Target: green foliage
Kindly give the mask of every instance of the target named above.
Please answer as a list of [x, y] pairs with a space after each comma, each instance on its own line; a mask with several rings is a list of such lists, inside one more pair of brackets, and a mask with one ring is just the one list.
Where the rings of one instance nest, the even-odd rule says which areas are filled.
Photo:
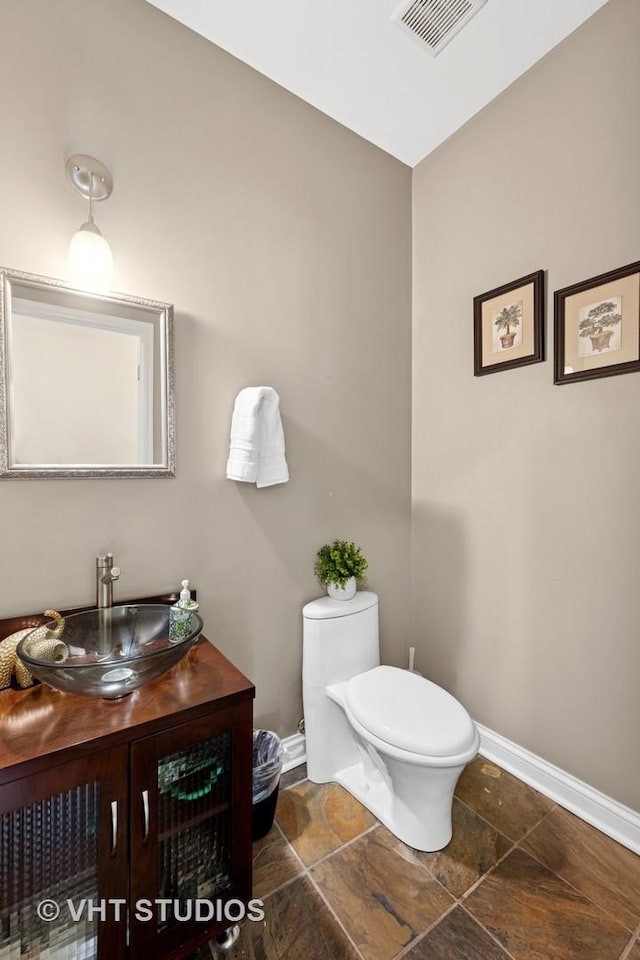
[[326, 584], [331, 583], [343, 587], [351, 577], [355, 577], [359, 583], [363, 582], [368, 563], [358, 547], [352, 542], [340, 540], [335, 540], [330, 544], [323, 545], [317, 554], [314, 566], [314, 572], [319, 581]]

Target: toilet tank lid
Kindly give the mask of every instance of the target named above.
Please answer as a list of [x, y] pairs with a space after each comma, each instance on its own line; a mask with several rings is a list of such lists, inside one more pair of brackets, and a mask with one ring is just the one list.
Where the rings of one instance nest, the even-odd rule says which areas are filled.
[[450, 693], [423, 677], [403, 669], [385, 665], [376, 667], [352, 678], [346, 686], [346, 701], [355, 718], [368, 730], [384, 742], [423, 756], [453, 756], [465, 751], [472, 745], [475, 735], [475, 727], [465, 708]]
[[304, 605], [302, 613], [304, 618], [314, 620], [332, 619], [346, 616], [363, 611], [378, 604], [378, 595], [369, 591], [358, 591], [352, 600], [334, 600], [327, 596], [316, 599]]

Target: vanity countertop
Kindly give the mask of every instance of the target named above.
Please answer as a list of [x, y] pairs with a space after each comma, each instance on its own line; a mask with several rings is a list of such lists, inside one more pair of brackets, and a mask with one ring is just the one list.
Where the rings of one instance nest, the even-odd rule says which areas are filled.
[[[149, 735], [167, 726], [167, 717], [172, 717], [176, 725], [211, 713], [213, 703], [222, 710], [256, 695], [254, 685], [202, 634], [197, 644], [170, 671], [120, 700], [106, 700], [63, 693], [43, 684], [21, 690], [10, 688], [0, 691], [0, 785], [59, 763], [63, 759], [73, 759], [132, 739], [132, 731], [137, 738]], [[38, 626], [38, 618], [32, 624], [24, 621], [30, 618], [0, 619], [0, 638], [29, 625]], [[168, 602], [165, 598], [145, 598], [144, 602]]]

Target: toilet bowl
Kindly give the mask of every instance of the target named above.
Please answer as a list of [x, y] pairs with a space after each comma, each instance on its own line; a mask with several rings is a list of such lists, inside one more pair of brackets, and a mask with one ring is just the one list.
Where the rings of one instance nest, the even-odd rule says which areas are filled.
[[407, 670], [379, 664], [378, 599], [375, 593], [361, 590], [351, 601], [336, 601], [324, 596], [303, 607], [303, 694], [308, 778], [315, 783], [337, 781], [362, 803], [397, 837], [417, 850], [434, 851], [448, 845], [452, 835], [451, 814], [454, 788], [463, 768], [478, 752], [479, 734], [467, 711], [453, 696], [429, 680]]

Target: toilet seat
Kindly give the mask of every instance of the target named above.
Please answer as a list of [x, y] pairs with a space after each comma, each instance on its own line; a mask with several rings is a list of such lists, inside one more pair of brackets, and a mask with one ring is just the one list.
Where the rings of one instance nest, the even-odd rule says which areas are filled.
[[477, 730], [465, 708], [450, 694], [429, 680], [409, 671], [389, 666], [378, 666], [348, 680], [344, 689], [345, 706], [364, 736], [371, 741], [381, 741], [381, 745], [421, 757], [451, 759], [478, 749]]

